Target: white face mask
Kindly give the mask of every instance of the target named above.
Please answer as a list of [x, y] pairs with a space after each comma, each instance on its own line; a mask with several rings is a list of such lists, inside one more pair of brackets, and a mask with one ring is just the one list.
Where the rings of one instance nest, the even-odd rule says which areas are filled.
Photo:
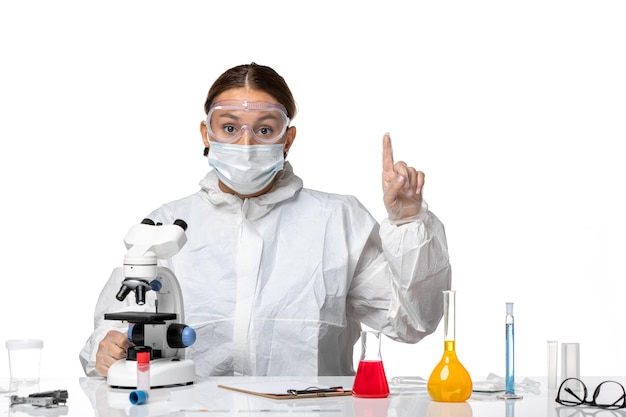
[[215, 170], [220, 181], [229, 188], [241, 195], [249, 195], [257, 193], [269, 185], [278, 172], [283, 169], [284, 161], [284, 153], [283, 144], [265, 145], [241, 145], [211, 142], [208, 155], [208, 162]]

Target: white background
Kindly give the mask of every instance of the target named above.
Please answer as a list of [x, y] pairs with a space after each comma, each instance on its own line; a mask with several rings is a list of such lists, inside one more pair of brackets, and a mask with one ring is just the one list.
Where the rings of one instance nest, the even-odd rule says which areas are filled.
[[[457, 299], [457, 354], [473, 376], [504, 373], [504, 302], [515, 302], [517, 375], [546, 375], [546, 339], [581, 343], [581, 367], [583, 375], [624, 375], [624, 255], [626, 251], [623, 144], [626, 137], [626, 4], [622, 1], [460, 1], [456, 2], [352, 1], [111, 1], [3, 1], [0, 5], [0, 172], [2, 185], [0, 258], [3, 266], [0, 310], [2, 338], [36, 337], [44, 339], [42, 375], [81, 375], [78, 353], [91, 330], [93, 308], [102, 285], [124, 256], [123, 238], [130, 226], [162, 203], [194, 193], [208, 168], [199, 131], [206, 92], [216, 77], [229, 67], [254, 61], [275, 68], [288, 82], [299, 104], [298, 137], [288, 157], [308, 188], [356, 195], [379, 220], [385, 216], [380, 187], [381, 139], [387, 130], [392, 136], [396, 160], [403, 159], [426, 173], [425, 198], [446, 227]], [[415, 375], [427, 377], [442, 355], [442, 327], [415, 346], [384, 340], [382, 354], [388, 376]], [[0, 377], [8, 376], [8, 361], [0, 359]]]

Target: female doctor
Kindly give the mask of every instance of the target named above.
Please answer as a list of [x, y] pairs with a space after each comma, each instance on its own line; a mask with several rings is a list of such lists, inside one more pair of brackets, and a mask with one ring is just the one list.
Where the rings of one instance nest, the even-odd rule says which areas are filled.
[[[296, 104], [286, 81], [271, 68], [253, 63], [232, 68], [221, 75], [210, 88], [205, 104], [206, 119], [199, 126], [211, 170], [200, 182], [200, 190], [189, 196], [163, 205], [146, 217], [167, 225], [179, 218], [187, 222], [187, 244], [163, 265], [173, 270], [183, 290], [185, 323], [196, 330], [197, 340], [185, 353], [194, 361], [198, 378], [219, 375], [353, 375], [353, 346], [360, 336], [361, 322], [395, 340], [414, 343], [435, 330], [442, 316], [442, 291], [451, 288], [451, 273], [443, 225], [423, 201], [424, 174], [402, 162], [394, 162], [390, 137], [383, 136], [382, 181], [383, 200], [389, 216], [379, 225], [355, 197], [308, 190], [285, 159], [296, 137], [296, 128], [290, 124], [296, 113]], [[110, 279], [101, 294], [94, 313], [95, 328], [79, 356], [86, 374], [106, 376], [112, 363], [125, 356], [130, 344], [121, 323], [103, 320], [104, 313], [125, 308], [114, 298], [121, 282]]]

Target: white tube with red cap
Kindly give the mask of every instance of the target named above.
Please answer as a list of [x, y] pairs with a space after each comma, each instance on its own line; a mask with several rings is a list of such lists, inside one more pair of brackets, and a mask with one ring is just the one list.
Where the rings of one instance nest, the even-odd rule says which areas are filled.
[[148, 401], [150, 390], [150, 352], [146, 351], [144, 352], [137, 352], [137, 383], [136, 390], [130, 393], [130, 402], [135, 405], [143, 404]]

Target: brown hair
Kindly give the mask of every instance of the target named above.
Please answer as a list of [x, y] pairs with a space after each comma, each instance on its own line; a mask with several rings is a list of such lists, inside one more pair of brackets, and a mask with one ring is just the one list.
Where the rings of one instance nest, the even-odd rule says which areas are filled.
[[231, 89], [244, 87], [265, 92], [270, 95], [286, 108], [288, 118], [293, 119], [296, 114], [296, 104], [292, 94], [288, 86], [283, 77], [270, 67], [259, 65], [253, 62], [252, 64], [239, 65], [228, 70], [218, 77], [209, 90], [204, 106], [205, 113], [208, 113], [213, 102], [217, 96], [226, 91]]

